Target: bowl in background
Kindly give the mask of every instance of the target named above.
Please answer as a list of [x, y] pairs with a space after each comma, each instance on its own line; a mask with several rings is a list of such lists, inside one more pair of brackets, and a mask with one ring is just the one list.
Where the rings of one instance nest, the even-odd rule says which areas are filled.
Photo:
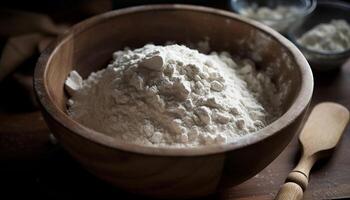
[[[313, 79], [310, 67], [300, 51], [284, 37], [264, 25], [228, 12], [205, 7], [184, 5], [153, 5], [136, 7], [113, 11], [91, 18], [72, 27], [69, 32], [62, 36], [41, 55], [35, 71], [34, 86], [45, 119], [52, 132], [65, 149], [88, 170], [96, 176], [130, 192], [161, 198], [185, 198], [203, 196], [215, 192], [218, 187], [228, 187], [236, 185], [255, 175], [276, 158], [297, 132], [311, 98], [313, 89]], [[168, 41], [172, 41], [184, 44], [202, 41], [208, 38], [212, 51], [227, 51], [234, 55], [253, 59], [262, 71], [268, 66], [272, 68], [273, 81], [285, 92], [285, 98], [282, 104], [283, 115], [266, 127], [255, 133], [246, 135], [236, 142], [218, 145], [193, 147], [189, 148], [144, 146], [123, 142], [79, 124], [68, 116], [66, 104], [67, 97], [64, 88], [64, 83], [70, 70], [76, 70], [85, 78], [92, 72], [106, 66], [112, 57], [112, 53], [127, 46], [131, 48], [141, 47], [148, 43], [163, 44]], [[281, 86], [290, 83], [288, 91]]]
[[[289, 7], [293, 7], [297, 8], [297, 13], [293, 14], [293, 17], [284, 18], [274, 21], [276, 20], [265, 21], [266, 25], [268, 25], [272, 28], [281, 33], [286, 33], [289, 27], [293, 24], [302, 22], [304, 17], [305, 17], [309, 14], [315, 9], [317, 2], [316, 0], [287, 0], [289, 1], [281, 0], [229, 0], [231, 10], [241, 15], [245, 16], [244, 12], [248, 9], [256, 10], [261, 7], [265, 7], [267, 8], [274, 9], [279, 6]], [[260, 22], [264, 23], [262, 20]], [[255, 19], [258, 20], [260, 19]]]
[[317, 6], [313, 13], [306, 17], [304, 21], [300, 24], [292, 27], [288, 32], [288, 37], [303, 53], [309, 62], [312, 68], [323, 71], [337, 68], [341, 66], [346, 60], [350, 58], [350, 49], [340, 52], [333, 53], [321, 52], [306, 48], [297, 42], [297, 39], [303, 35], [303, 34], [311, 29], [321, 23], [329, 23], [333, 19], [343, 19], [350, 24], [350, 4], [338, 1], [320, 1]]

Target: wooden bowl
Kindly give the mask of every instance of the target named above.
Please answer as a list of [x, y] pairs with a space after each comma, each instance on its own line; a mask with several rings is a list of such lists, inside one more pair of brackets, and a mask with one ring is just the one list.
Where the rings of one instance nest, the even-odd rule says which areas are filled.
[[[43, 115], [50, 129], [66, 150], [88, 170], [96, 176], [130, 192], [163, 198], [183, 198], [203, 196], [214, 192], [219, 187], [227, 187], [239, 184], [258, 173], [279, 155], [297, 132], [311, 98], [313, 89], [313, 79], [311, 70], [306, 60], [296, 47], [281, 35], [266, 26], [240, 17], [232, 13], [210, 8], [184, 5], [154, 5], [129, 8], [110, 12], [89, 19], [74, 26], [53, 45], [42, 54], [36, 67], [34, 84], [37, 96], [41, 104]], [[163, 147], [159, 148], [130, 144], [117, 140], [88, 128], [71, 119], [67, 114], [66, 101], [67, 97], [64, 91], [64, 82], [69, 72], [74, 69], [85, 77], [92, 72], [105, 66], [111, 59], [112, 52], [125, 47], [140, 47], [149, 42], [159, 44], [169, 41], [184, 43], [202, 41], [208, 37], [212, 50], [224, 50], [236, 55], [253, 59], [261, 69], [269, 66], [273, 68], [274, 80], [278, 86], [288, 82], [292, 85], [286, 92], [286, 98], [282, 105], [284, 114], [274, 122], [257, 132], [243, 137], [239, 141], [222, 145], [185, 148]]]

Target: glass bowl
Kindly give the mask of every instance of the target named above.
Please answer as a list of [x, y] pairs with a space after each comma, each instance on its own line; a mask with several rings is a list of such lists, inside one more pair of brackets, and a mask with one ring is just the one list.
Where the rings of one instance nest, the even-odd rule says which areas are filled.
[[[302, 19], [309, 14], [315, 9], [317, 2], [316, 0], [262, 0], [230, 0], [229, 2], [231, 10], [237, 13], [246, 17], [254, 19], [263, 23], [283, 34], [287, 32], [288, 28], [293, 24], [300, 23], [304, 20]], [[276, 15], [271, 16], [272, 9], [278, 9], [281, 8], [281, 12]], [[253, 16], [259, 8], [260, 14], [264, 14], [264, 17]], [[282, 9], [286, 8], [292, 8], [291, 12], [285, 12], [287, 11]], [[263, 8], [263, 10], [260, 9]]]
[[317, 25], [321, 23], [328, 23], [334, 19], [343, 19], [350, 24], [350, 4], [339, 1], [319, 1], [316, 8], [313, 13], [306, 17], [302, 23], [297, 25], [290, 28], [287, 35], [290, 40], [301, 50], [309, 62], [312, 68], [320, 70], [327, 70], [337, 68], [341, 66], [350, 56], [350, 48], [344, 51], [338, 52], [333, 53], [321, 52], [315, 50], [309, 49], [297, 42], [297, 39], [303, 35], [303, 34]]

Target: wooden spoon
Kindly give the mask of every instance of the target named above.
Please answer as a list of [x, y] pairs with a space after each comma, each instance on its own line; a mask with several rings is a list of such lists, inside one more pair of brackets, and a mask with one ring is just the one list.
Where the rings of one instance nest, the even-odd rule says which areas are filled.
[[301, 200], [303, 197], [303, 192], [307, 187], [310, 171], [315, 162], [319, 159], [330, 154], [332, 149], [334, 149], [339, 141], [349, 121], [349, 113], [348, 109], [338, 104], [328, 102], [326, 103], [321, 103], [315, 106], [310, 115], [299, 137], [299, 140], [302, 146], [302, 156], [298, 164], [287, 177], [286, 182], [281, 188], [275, 199], [280, 200]]

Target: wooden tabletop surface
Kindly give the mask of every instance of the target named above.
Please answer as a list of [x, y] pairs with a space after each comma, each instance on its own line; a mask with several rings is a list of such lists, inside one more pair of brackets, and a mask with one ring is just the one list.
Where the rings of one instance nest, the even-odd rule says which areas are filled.
[[[34, 126], [32, 131], [39, 133], [25, 136], [20, 134], [13, 138], [1, 132], [1, 130], [6, 132], [22, 120], [18, 118], [15, 123], [6, 120], [3, 114], [0, 120], [5, 121], [7, 125], [0, 128], [0, 178], [1, 191], [0, 195], [7, 196], [11, 199], [23, 198], [50, 199], [74, 199], [78, 198], [95, 199], [101, 199], [115, 196], [121, 199], [140, 199], [140, 197], [129, 194], [119, 190], [95, 178], [78, 165], [59, 145], [54, 145], [41, 138], [48, 133], [46, 127], [27, 121]], [[299, 155], [299, 146], [296, 136], [294, 139], [277, 159], [261, 172], [241, 185], [221, 191], [203, 199], [244, 200], [268, 200], [273, 199], [276, 193], [290, 171], [295, 165]], [[350, 196], [350, 128], [348, 127], [339, 145], [331, 158], [318, 162], [312, 171], [309, 185], [305, 193], [304, 199], [328, 199], [339, 197]], [[350, 109], [350, 61], [337, 71], [322, 73], [314, 73], [315, 85], [312, 107], [318, 102], [331, 101], [340, 103]], [[28, 114], [33, 118], [41, 118], [38, 113]], [[38, 142], [45, 145], [33, 146], [30, 141]], [[5, 148], [7, 141], [15, 145]], [[1, 154], [9, 155], [6, 160]]]

